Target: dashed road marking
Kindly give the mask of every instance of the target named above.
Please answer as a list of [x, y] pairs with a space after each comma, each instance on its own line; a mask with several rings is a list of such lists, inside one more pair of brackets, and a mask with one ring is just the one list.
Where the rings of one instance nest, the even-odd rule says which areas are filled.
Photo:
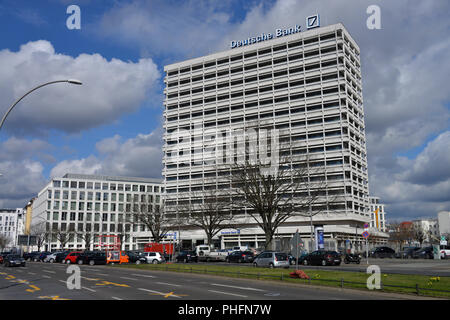
[[162, 282], [155, 282], [158, 284], [166, 285], [179, 287], [182, 285], [168, 283]]
[[167, 298], [168, 297], [182, 298], [180, 296], [173, 294], [173, 292], [168, 293], [164, 293], [157, 291], [147, 289], [143, 288], [138, 288], [138, 290], [144, 291], [156, 294], [161, 295]]
[[133, 280], [137, 281], [139, 279], [134, 278], [124, 277], [119, 277], [122, 279]]
[[134, 274], [131, 275], [137, 276], [151, 278], [155, 278], [155, 276], [149, 275]]
[[232, 288], [245, 290], [256, 291], [263, 292], [267, 290], [265, 290], [254, 288], [244, 287], [240, 287], [236, 286], [222, 284], [218, 284], [212, 283], [214, 284], [210, 284], [216, 286], [227, 287]]
[[211, 290], [207, 290], [210, 292], [222, 294], [228, 295], [241, 297], [246, 298], [249, 296], [242, 295], [231, 293], [219, 291]]

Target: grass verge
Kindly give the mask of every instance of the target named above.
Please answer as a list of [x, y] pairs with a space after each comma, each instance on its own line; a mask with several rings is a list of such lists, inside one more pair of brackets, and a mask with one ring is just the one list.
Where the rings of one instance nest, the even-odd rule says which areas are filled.
[[[317, 269], [303, 270], [312, 280], [292, 278], [289, 275], [294, 269], [282, 269], [254, 268], [246, 266], [236, 266], [184, 264], [146, 264], [136, 265], [130, 264], [128, 265], [115, 265], [112, 267], [127, 268], [131, 268], [143, 270], [167, 271], [188, 273], [205, 274], [209, 274], [221, 276], [290, 282], [316, 285], [320, 285], [367, 290], [367, 280], [370, 275], [362, 272], [334, 271]], [[391, 274], [381, 273], [381, 290], [385, 292], [412, 294], [437, 297], [450, 298], [450, 277], [433, 277], [421, 275]]]

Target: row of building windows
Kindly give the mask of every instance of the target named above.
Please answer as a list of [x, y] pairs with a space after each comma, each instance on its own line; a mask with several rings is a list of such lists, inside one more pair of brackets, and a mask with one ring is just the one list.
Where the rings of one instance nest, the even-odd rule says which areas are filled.
[[[329, 34], [324, 34], [319, 37], [315, 37], [310, 39], [303, 39], [297, 40], [286, 44], [277, 45], [273, 47], [267, 47], [257, 50], [249, 52], [242, 54], [234, 55], [230, 57], [221, 58], [217, 60], [207, 61], [201, 64], [181, 68], [180, 70], [172, 70], [167, 72], [168, 76], [174, 76], [178, 74], [182, 74], [187, 73], [191, 71], [196, 71], [216, 66], [235, 62], [260, 56], [265, 56], [272, 53], [279, 53], [285, 50], [294, 48], [297, 49], [303, 45], [308, 46], [313, 45], [317, 43], [325, 41], [329, 41], [336, 38], [336, 33], [331, 33]], [[341, 37], [342, 35], [342, 31], [338, 29], [338, 36]]]
[[[324, 123], [331, 123], [341, 121], [341, 115], [332, 115], [330, 116], [304, 121], [303, 120], [297, 121], [293, 120], [282, 123], [275, 124], [275, 129], [283, 129], [304, 127], [312, 125], [320, 125]], [[205, 123], [203, 127], [211, 127], [215, 125], [225, 125], [230, 123], [229, 119], [225, 120], [221, 120], [212, 122]], [[178, 138], [171, 140], [167, 140], [167, 145], [174, 145], [179, 143], [188, 142], [189, 139]], [[260, 119], [264, 118], [257, 114], [255, 115], [245, 117], [245, 120], [248, 121]], [[243, 122], [244, 117], [236, 118], [234, 122], [232, 120], [231, 123]], [[197, 141], [195, 137], [191, 137], [190, 141], [194, 142]], [[316, 137], [310, 137], [313, 138], [321, 138], [317, 135]]]
[[47, 210], [53, 209], [54, 210], [77, 210], [98, 211], [102, 210], [103, 211], [113, 211], [113, 212], [117, 211], [121, 212], [124, 210], [129, 211], [128, 209], [131, 204], [127, 204], [119, 203], [120, 204], [112, 203], [104, 203], [82, 202], [73, 202], [75, 201], [70, 202], [70, 209], [68, 201], [63, 201], [53, 200], [53, 206], [51, 201], [47, 201]]
[[215, 96], [206, 97], [203, 99], [194, 100], [189, 104], [188, 102], [175, 105], [171, 105], [167, 107], [168, 111], [178, 109], [178, 107], [183, 108], [191, 106], [193, 107], [204, 104], [213, 103], [219, 101], [241, 97], [248, 97], [255, 96], [259, 94], [264, 94], [272, 92], [278, 90], [286, 90], [289, 88], [294, 88], [300, 86], [306, 85], [310, 85], [327, 81], [334, 80], [338, 79], [338, 73], [331, 73], [324, 75], [320, 76], [320, 75], [306, 79], [293, 80], [289, 82], [283, 82], [272, 85], [264, 86], [257, 88], [253, 88], [246, 90], [234, 91], [229, 94], [228, 93], [217, 97]]
[[[264, 81], [275, 78], [283, 76], [292, 75], [296, 75], [300, 73], [313, 71], [328, 67], [335, 66], [338, 64], [336, 58], [331, 60], [327, 60], [320, 63], [314, 63], [309, 65], [303, 66], [295, 66], [290, 68], [272, 72], [268, 72], [263, 74], [256, 75], [252, 75], [247, 77], [229, 81], [221, 82], [214, 84], [207, 85], [194, 88], [179, 93], [180, 96], [184, 96], [198, 94], [202, 92], [207, 92], [213, 90], [219, 90], [227, 88], [244, 84], [248, 84], [259, 81]], [[169, 98], [175, 97], [175, 93], [171, 93]], [[181, 104], [180, 108], [188, 106], [187, 104]], [[342, 61], [339, 57], [339, 63], [342, 64]], [[300, 83], [296, 85], [302, 85]]]
[[160, 192], [160, 187], [162, 193], [164, 188], [159, 186], [143, 185], [120, 184], [112, 183], [89, 182], [81, 181], [72, 181], [62, 180], [64, 181], [57, 180], [53, 180], [53, 187], [58, 188], [67, 188], [90, 189], [101, 190], [122, 191], [145, 192]]
[[116, 201], [125, 201], [125, 196], [127, 202], [133, 201], [148, 202], [160, 202], [160, 195], [145, 194], [141, 194], [107, 193], [97, 192], [71, 191], [69, 199], [69, 191], [59, 190], [52, 190], [48, 189], [47, 192], [47, 199], [66, 199], [77, 200]]
[[[244, 71], [248, 72], [259, 68], [259, 72], [263, 68], [283, 63], [292, 62], [306, 58], [312, 58], [317, 56], [331, 53], [336, 52], [336, 46], [331, 46], [333, 47], [324, 48], [320, 50], [316, 50], [309, 52], [298, 53], [293, 55], [283, 57], [275, 58], [272, 60], [265, 60], [258, 63], [251, 64], [229, 69], [225, 69], [203, 75], [195, 76], [191, 78], [180, 79], [180, 81], [169, 82], [167, 86], [169, 88], [186, 85], [192, 83], [198, 82], [203, 80], [207, 81], [213, 79], [217, 77], [223, 77], [229, 75], [237, 74]], [[338, 50], [342, 51], [342, 47]]]

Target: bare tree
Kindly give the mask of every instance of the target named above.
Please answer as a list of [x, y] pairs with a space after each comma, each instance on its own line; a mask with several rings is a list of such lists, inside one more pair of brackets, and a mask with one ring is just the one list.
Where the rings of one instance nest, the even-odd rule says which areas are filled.
[[427, 233], [424, 229], [422, 225], [417, 224], [413, 224], [411, 231], [412, 237], [415, 241], [419, 242], [419, 243], [421, 247], [423, 243], [427, 237]]
[[159, 204], [153, 202], [151, 193], [134, 200], [127, 206], [130, 210], [130, 218], [124, 220], [133, 225], [143, 225], [151, 232], [154, 242], [159, 243], [164, 239], [166, 235], [172, 228], [172, 220], [165, 214], [164, 205]]
[[404, 243], [409, 243], [413, 238], [412, 225], [394, 221], [390, 223], [389, 228], [389, 241], [393, 242], [393, 243], [397, 244], [399, 251]]
[[[290, 218], [297, 216], [309, 217], [311, 225], [311, 242], [313, 237], [313, 225], [312, 220], [313, 216], [327, 209], [328, 204], [334, 201], [327, 194], [327, 188], [326, 179], [322, 169], [324, 165], [324, 159], [311, 159], [308, 149], [294, 146], [289, 137], [275, 141], [273, 136], [278, 137], [278, 132], [271, 133], [271, 135], [261, 134], [256, 130], [254, 137], [244, 141], [244, 147], [245, 153], [238, 154], [232, 167], [232, 182], [235, 193], [233, 203], [242, 209], [246, 208], [247, 212], [264, 232], [266, 241], [265, 245], [266, 249], [271, 249], [274, 236], [277, 229]], [[260, 128], [258, 123], [256, 129]]]
[[93, 242], [93, 238], [94, 238], [92, 233], [87, 231], [85, 232], [80, 233], [76, 234], [85, 242], [85, 249], [88, 250]]
[[38, 251], [40, 251], [41, 247], [47, 242], [49, 237], [51, 233], [50, 225], [43, 221], [42, 221], [31, 226], [30, 231], [30, 235], [35, 236], [36, 236], [36, 244], [38, 248]]
[[0, 234], [0, 249], [5, 249], [3, 248], [7, 247], [10, 242], [10, 239], [5, 236]]
[[[229, 191], [222, 191], [220, 192], [215, 188], [206, 188], [206, 190], [202, 192], [190, 192], [190, 199], [188, 203], [182, 204], [177, 207], [180, 219], [184, 221], [187, 224], [202, 229], [206, 236], [208, 245], [212, 246], [212, 239], [222, 230], [230, 228], [235, 228], [233, 221], [232, 214], [231, 195]], [[209, 181], [212, 182], [215, 184], [215, 181]]]

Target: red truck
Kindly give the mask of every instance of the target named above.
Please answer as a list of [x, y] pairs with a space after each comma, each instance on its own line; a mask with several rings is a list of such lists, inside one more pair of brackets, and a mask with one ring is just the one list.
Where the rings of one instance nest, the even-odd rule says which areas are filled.
[[165, 243], [147, 243], [144, 247], [144, 252], [158, 252], [163, 255], [173, 255], [174, 251], [174, 246], [173, 244]]

